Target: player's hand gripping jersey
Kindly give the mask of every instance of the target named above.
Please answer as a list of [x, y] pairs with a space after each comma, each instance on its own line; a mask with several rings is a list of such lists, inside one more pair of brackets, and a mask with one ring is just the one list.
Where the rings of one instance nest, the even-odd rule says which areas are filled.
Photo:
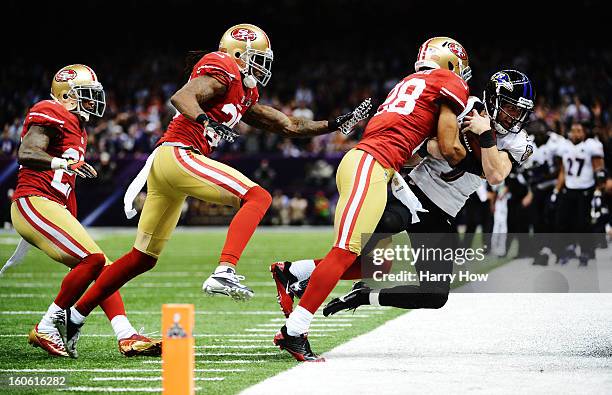
[[356, 148], [360, 149], [369, 153], [386, 168], [393, 168], [398, 171], [410, 157], [413, 151], [425, 138], [436, 136], [439, 106], [442, 101], [450, 105], [458, 116], [465, 109], [469, 94], [469, 89], [465, 81], [451, 71], [444, 69], [436, 69], [417, 72], [406, 77], [394, 87], [367, 126], [364, 135]]
[[[232, 128], [238, 123], [249, 107], [257, 102], [259, 97], [257, 87], [251, 89], [244, 86], [239, 68], [234, 60], [229, 55], [222, 52], [214, 52], [204, 55], [193, 68], [190, 79], [196, 78], [207, 75], [214, 78], [227, 87], [225, 95], [215, 97], [202, 105], [203, 110], [210, 119]], [[206, 129], [203, 125], [188, 119], [179, 112], [170, 123], [167, 130], [161, 139], [160, 144], [164, 142], [176, 142], [191, 146], [205, 155], [209, 154], [218, 144], [221, 137], [211, 129]]]
[[[83, 160], [87, 142], [87, 133], [76, 115], [68, 111], [60, 104], [52, 100], [44, 100], [34, 105], [26, 116], [21, 137], [23, 138], [31, 126], [36, 125], [56, 129], [57, 133], [51, 138], [46, 152], [53, 157], [60, 157], [77, 161]], [[73, 190], [74, 190], [76, 175], [67, 173], [63, 170], [35, 170], [25, 167], [19, 167], [17, 186], [13, 200], [27, 196], [37, 196], [44, 197], [69, 208], [74, 216], [76, 205]]]

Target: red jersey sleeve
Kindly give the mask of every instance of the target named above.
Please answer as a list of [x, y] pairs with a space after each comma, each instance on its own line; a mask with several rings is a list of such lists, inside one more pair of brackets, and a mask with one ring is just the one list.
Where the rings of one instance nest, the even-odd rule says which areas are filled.
[[62, 111], [63, 109], [60, 104], [50, 100], [45, 100], [34, 105], [30, 110], [24, 122], [24, 135], [31, 125], [35, 125], [46, 126], [59, 129], [63, 128], [65, 126], [66, 120]]
[[466, 82], [454, 73], [448, 70], [439, 69], [434, 72], [438, 78], [439, 100], [443, 101], [450, 105], [456, 115], [460, 115], [465, 110], [469, 96], [469, 88]]
[[233, 79], [234, 80], [239, 77], [237, 74], [239, 72], [238, 67], [233, 59], [228, 55], [222, 52], [214, 52], [204, 55], [201, 60], [195, 66], [192, 73], [191, 78], [196, 78], [205, 75], [211, 76], [227, 87]]

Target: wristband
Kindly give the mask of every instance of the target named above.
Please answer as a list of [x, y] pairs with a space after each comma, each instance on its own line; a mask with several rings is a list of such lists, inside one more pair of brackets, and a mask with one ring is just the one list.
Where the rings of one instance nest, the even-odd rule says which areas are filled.
[[209, 118], [204, 112], [196, 117], [196, 122], [197, 122], [203, 125], [205, 123], [209, 121]]
[[51, 169], [54, 170], [64, 169], [64, 170], [68, 168], [68, 163], [66, 159], [57, 157], [54, 157], [51, 162]]
[[496, 146], [495, 137], [494, 133], [492, 129], [490, 129], [486, 131], [479, 135], [479, 143], [481, 148], [490, 148]]

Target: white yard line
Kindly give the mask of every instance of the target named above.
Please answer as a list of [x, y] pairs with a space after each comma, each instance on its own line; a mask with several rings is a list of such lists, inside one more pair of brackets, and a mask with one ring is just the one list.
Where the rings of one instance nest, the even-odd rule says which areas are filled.
[[[311, 328], [324, 327], [352, 327], [352, 324], [348, 323], [314, 323], [310, 325]], [[279, 329], [279, 324], [277, 323], [273, 323], [269, 324], [258, 324], [255, 326], [260, 327], [269, 327]]]
[[[500, 393], [559, 393], [612, 393], [612, 294], [451, 294], [446, 306], [439, 310], [416, 310], [395, 319], [326, 353], [327, 362], [316, 364], [305, 363], [264, 381], [244, 391], [244, 395], [276, 393], [290, 387], [294, 394], [318, 393], [341, 394], [359, 393], [375, 385], [377, 394], [416, 393], [440, 394], [474, 392], [483, 394]], [[294, 383], [309, 383], [301, 388]], [[312, 347], [316, 352], [316, 341], [312, 340]]]
[[[200, 360], [196, 361], [199, 363], [212, 364], [246, 364], [263, 363], [268, 362], [264, 360]], [[162, 360], [146, 360], [141, 362], [144, 364], [162, 364]]]
[[237, 345], [212, 345], [198, 346], [194, 346], [195, 349], [252, 349], [273, 348], [278, 349], [278, 347], [272, 344], [271, 340], [267, 345], [260, 344]]
[[[154, 377], [133, 377], [121, 376], [119, 377], [94, 377], [90, 379], [91, 381], [98, 382], [112, 381], [116, 382], [131, 381], [162, 381], [162, 376]], [[226, 378], [222, 377], [200, 377], [194, 379], [197, 381], [222, 381]]]
[[[273, 315], [277, 316], [282, 313], [279, 311], [262, 311], [254, 310], [252, 311], [245, 310], [241, 311], [234, 311], [230, 312], [226, 311], [196, 311], [195, 314], [198, 315]], [[0, 311], [0, 315], [40, 315], [45, 313], [45, 311], [19, 310], [4, 310]], [[156, 310], [154, 311], [128, 311], [127, 314], [130, 315], [161, 315], [161, 310]], [[104, 312], [92, 312], [93, 315], [104, 315]]]
[[[71, 392], [98, 392], [96, 393], [105, 392], [119, 393], [128, 392], [161, 392], [163, 388], [159, 387], [132, 387], [128, 388], [114, 387], [96, 387], [78, 386], [73, 387], [59, 388], [58, 390], [62, 391]], [[201, 387], [195, 387], [198, 391], [202, 389]]]
[[[272, 328], [268, 329], [260, 328], [248, 328], [244, 331], [251, 332], [265, 332], [273, 335], [278, 332]], [[323, 329], [316, 328], [310, 331], [309, 332], [309, 333], [330, 332], [336, 332], [341, 330], [339, 329], [329, 329], [321, 328]], [[280, 329], [280, 325], [279, 328], [277, 329]]]
[[279, 352], [263, 352], [241, 353], [233, 353], [235, 352], [227, 353], [206, 352], [204, 353], [195, 353], [196, 358], [197, 357], [214, 356], [240, 356], [244, 357], [244, 356], [248, 357], [263, 356], [271, 356], [278, 355], [281, 353]]
[[[149, 369], [127, 368], [111, 368], [107, 369], [103, 368], [81, 369], [65, 368], [52, 368], [48, 369], [0, 369], [0, 373], [63, 373], [76, 372], [99, 373], [157, 373], [161, 372], [161, 369]], [[241, 369], [195, 369], [194, 372], [216, 372], [235, 373], [244, 372], [247, 370]]]

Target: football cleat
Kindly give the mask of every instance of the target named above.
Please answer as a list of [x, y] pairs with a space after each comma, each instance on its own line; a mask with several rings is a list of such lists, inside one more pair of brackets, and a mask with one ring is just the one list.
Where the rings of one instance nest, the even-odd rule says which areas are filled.
[[229, 296], [238, 301], [238, 300], [245, 301], [253, 297], [254, 293], [251, 289], [240, 283], [240, 281], [245, 279], [246, 277], [236, 274], [233, 268], [227, 267], [226, 270], [217, 272], [210, 275], [207, 280], [203, 283], [202, 289], [204, 293], [211, 295], [220, 294]]
[[277, 291], [277, 299], [282, 311], [287, 318], [293, 310], [294, 296], [300, 298], [303, 294], [304, 290], [300, 286], [301, 283], [305, 281], [307, 285], [307, 280], [298, 282], [296, 277], [288, 270], [291, 265], [291, 262], [285, 261], [287, 262], [275, 262], [269, 267], [276, 285]]
[[297, 361], [304, 362], [324, 362], [325, 358], [315, 354], [311, 349], [306, 333], [299, 336], [291, 336], [287, 334], [286, 326], [283, 326], [275, 336], [273, 341], [281, 350], [285, 350], [291, 354]]
[[58, 331], [64, 344], [66, 351], [71, 358], [78, 358], [77, 345], [80, 334], [80, 331], [83, 324], [77, 325], [70, 320], [70, 309], [57, 311], [52, 320], [55, 327]]
[[137, 333], [129, 337], [118, 341], [119, 350], [125, 357], [140, 356], [150, 356], [157, 357], [161, 356], [162, 344], [162, 340], [153, 340]]
[[63, 341], [58, 331], [57, 330], [47, 333], [39, 331], [38, 324], [30, 331], [28, 338], [28, 343], [34, 347], [39, 347], [43, 349], [48, 352], [48, 354], [56, 356], [68, 357], [69, 356], [65, 349]]
[[326, 305], [323, 310], [323, 315], [326, 317], [343, 310], [356, 310], [358, 307], [367, 303], [371, 289], [365, 282], [360, 281], [353, 284], [350, 292], [338, 298], [335, 298]]

